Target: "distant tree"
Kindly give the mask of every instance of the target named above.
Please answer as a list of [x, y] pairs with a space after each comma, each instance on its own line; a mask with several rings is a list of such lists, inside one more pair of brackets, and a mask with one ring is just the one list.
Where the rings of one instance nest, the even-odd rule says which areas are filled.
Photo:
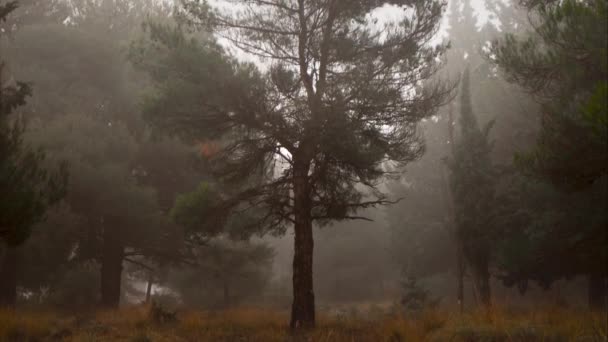
[[[170, 139], [157, 139], [147, 128], [136, 109], [136, 89], [146, 87], [146, 76], [132, 70], [122, 54], [121, 43], [140, 30], [140, 21], [149, 14], [166, 14], [166, 7], [144, 0], [96, 1], [57, 1], [23, 0], [16, 19], [6, 23], [12, 39], [0, 41], [2, 57], [8, 59], [17, 78], [31, 80], [36, 86], [36, 93], [24, 107], [32, 121], [24, 135], [25, 141], [46, 146], [51, 159], [68, 159], [70, 168], [75, 174], [67, 188], [67, 196], [61, 210], [51, 212], [48, 221], [36, 225], [32, 240], [23, 247], [25, 255], [19, 267], [18, 285], [22, 290], [40, 295], [57, 304], [78, 288], [61, 289], [72, 277], [101, 282], [95, 288], [105, 293], [85, 297], [100, 300], [110, 306], [117, 305], [125, 261], [144, 269], [164, 263], [176, 262], [182, 257], [183, 247], [180, 228], [168, 221], [168, 213], [177, 194], [189, 190], [201, 181], [196, 146], [189, 146]], [[108, 258], [107, 254], [119, 255], [121, 248], [115, 248], [110, 253], [110, 245], [122, 245], [124, 257]], [[101, 262], [108, 267], [82, 267]], [[92, 272], [102, 272], [93, 279], [87, 275]]]
[[196, 249], [192, 264], [187, 264], [172, 268], [163, 281], [162, 285], [170, 288], [178, 294], [184, 304], [194, 307], [207, 308], [227, 308], [237, 305], [246, 301], [259, 299], [270, 279], [272, 266], [273, 250], [264, 245], [243, 241], [237, 242], [223, 239], [208, 242], [205, 246]]
[[[24, 55], [19, 64], [22, 72], [27, 73], [40, 80], [41, 92], [29, 106], [39, 116], [28, 133], [30, 141], [45, 145], [54, 158], [67, 160], [72, 176], [67, 189], [66, 200], [71, 212], [85, 222], [80, 226], [79, 237], [73, 248], [79, 261], [95, 259], [100, 262], [102, 301], [107, 306], [118, 305], [123, 259], [134, 252], [126, 248], [148, 244], [153, 235], [149, 233], [163, 220], [153, 220], [154, 216], [159, 214], [153, 189], [138, 186], [132, 166], [138, 147], [137, 142], [121, 120], [123, 113], [134, 106], [129, 104], [122, 66], [126, 64], [117, 52], [119, 48], [93, 33], [77, 28], [44, 25], [24, 28], [20, 34], [23, 39], [20, 45], [11, 52], [14, 57]], [[75, 55], [84, 54], [77, 67], [64, 60]], [[102, 70], [96, 69], [97, 58], [105, 58], [107, 68]], [[76, 86], [67, 97], [64, 93], [53, 96], [57, 90]], [[61, 44], [38, 44], [41, 36]], [[33, 57], [42, 54], [49, 57], [42, 62]], [[82, 76], [83, 70], [91, 70], [85, 80]]]
[[[23, 243], [28, 237], [32, 226], [44, 218], [45, 213], [50, 206], [61, 199], [64, 194], [67, 175], [64, 166], [55, 171], [45, 165], [45, 156], [42, 150], [32, 148], [24, 144], [23, 135], [25, 128], [25, 121], [22, 115], [17, 116], [12, 115], [17, 108], [25, 104], [27, 97], [31, 95], [31, 86], [25, 83], [17, 82], [5, 74], [4, 62], [0, 60], [0, 240], [4, 254], [0, 266], [0, 305], [14, 305], [16, 298], [17, 263], [18, 255], [15, 247]], [[0, 5], [0, 22], [4, 21], [9, 14], [17, 8], [17, 1], [11, 1]]]
[[533, 22], [533, 31], [525, 38], [508, 35], [494, 42], [491, 51], [492, 56], [509, 81], [519, 85], [541, 103], [541, 131], [535, 149], [532, 153], [520, 155], [518, 160], [520, 168], [529, 175], [551, 183], [576, 202], [564, 212], [566, 216], [557, 225], [547, 227], [547, 238], [538, 248], [535, 266], [540, 269], [550, 269], [549, 261], [568, 273], [576, 270], [589, 276], [589, 302], [592, 307], [606, 307], [607, 282], [606, 267], [608, 263], [606, 248], [608, 217], [605, 209], [608, 201], [605, 191], [608, 174], [608, 104], [608, 69], [606, 61], [608, 57], [608, 33], [606, 29], [608, 18], [608, 2], [601, 0], [584, 1], [571, 1], [527, 2]]
[[[448, 166], [443, 160], [453, 157], [455, 132], [457, 125], [455, 109], [459, 106], [459, 98], [454, 98], [448, 106], [443, 107], [435, 117], [422, 123], [421, 130], [424, 134], [426, 149], [423, 157], [405, 169], [404, 183], [391, 183], [391, 190], [398, 192], [403, 199], [400, 203], [388, 209], [393, 234], [392, 249], [399, 262], [408, 266], [413, 274], [419, 277], [440, 274], [452, 269], [456, 276], [455, 287], [456, 298], [462, 311], [465, 305], [466, 260], [462, 254], [462, 245], [456, 232], [454, 201], [449, 184]], [[454, 0], [449, 2], [450, 11], [447, 17], [446, 34], [451, 43], [446, 55], [447, 63], [444, 72], [453, 75], [461, 74], [466, 66], [471, 66], [470, 83], [471, 103], [481, 124], [496, 118], [497, 123], [492, 132], [496, 145], [491, 156], [493, 163], [511, 165], [514, 151], [519, 149], [529, 141], [534, 127], [529, 124], [534, 118], [520, 110], [532, 102], [528, 96], [515, 96], [515, 87], [509, 87], [496, 73], [492, 64], [481, 57], [487, 40], [502, 33], [496, 27], [509, 32], [526, 26], [521, 23], [526, 17], [524, 12], [500, 1], [488, 0], [483, 2], [489, 11], [484, 19], [476, 16], [471, 0]], [[489, 230], [498, 230], [493, 225]], [[506, 92], [514, 96], [505, 97]]]
[[449, 162], [451, 171], [450, 182], [452, 190], [455, 212], [456, 233], [458, 241], [462, 244], [463, 253], [473, 274], [474, 281], [482, 303], [487, 306], [491, 305], [490, 271], [493, 243], [496, 232], [493, 228], [493, 211], [494, 207], [496, 174], [491, 158], [491, 151], [492, 147], [488, 137], [492, 122], [482, 129], [480, 128], [473, 110], [471, 101], [469, 68], [463, 74], [462, 81], [459, 124], [460, 128], [460, 135], [455, 144], [455, 150], [453, 158]]
[[419, 315], [422, 311], [434, 308], [440, 303], [440, 299], [432, 298], [430, 292], [423, 287], [418, 281], [418, 278], [404, 271], [403, 279], [401, 283], [403, 294], [401, 300], [401, 304], [406, 314], [414, 316]]
[[326, 227], [315, 227], [315, 258], [314, 262], [315, 276], [315, 294], [317, 299], [327, 305], [331, 303], [351, 303], [362, 300], [379, 301], [386, 299], [399, 275], [394, 271], [400, 269], [390, 250], [392, 239], [391, 231], [387, 227], [388, 223], [383, 210], [375, 209], [369, 209], [359, 212], [374, 222], [362, 220], [338, 222]]
[[[20, 258], [18, 267], [19, 271], [17, 279], [17, 285], [20, 293], [27, 293], [30, 301], [34, 300], [41, 304], [46, 304], [50, 299], [60, 288], [62, 280], [79, 262], [74, 254], [85, 220], [73, 212], [68, 204], [64, 201], [49, 210], [44, 221], [39, 223], [32, 227], [32, 233], [26, 242], [19, 248]], [[25, 299], [23, 295], [18, 300]]]
[[[160, 93], [150, 112], [151, 121], [175, 129], [178, 133], [203, 140], [224, 138], [212, 160], [216, 173], [224, 183], [238, 184], [258, 169], [270, 176], [223, 201], [225, 212], [247, 208], [265, 214], [250, 228], [281, 233], [287, 224], [293, 224], [295, 231], [293, 286], [294, 296], [290, 327], [297, 330], [315, 325], [313, 279], [313, 222], [322, 224], [337, 220], [358, 219], [357, 210], [390, 202], [377, 187], [379, 179], [386, 174], [381, 164], [390, 160], [404, 164], [419, 157], [423, 148], [414, 128], [419, 120], [432, 114], [444, 101], [449, 89], [440, 84], [422, 86], [439, 68], [435, 61], [444, 51], [444, 46], [433, 47], [429, 43], [437, 31], [444, 3], [437, 1], [391, 1], [405, 16], [399, 23], [386, 24], [385, 29], [374, 29], [368, 16], [384, 4], [374, 1], [252, 1], [237, 14], [215, 11], [212, 15], [200, 1], [186, 1], [183, 15], [193, 24], [211, 25], [222, 36], [244, 51], [267, 60], [271, 69], [262, 75], [256, 68], [230, 61], [220, 49], [205, 51], [197, 44], [179, 36], [164, 43], [173, 50], [182, 51], [180, 47], [192, 45], [191, 55], [179, 54], [182, 66], [160, 65], [154, 69]], [[197, 107], [174, 106], [177, 99], [188, 96], [172, 82], [198, 84]]]
[[154, 189], [139, 185], [133, 172], [131, 165], [139, 145], [125, 127], [117, 122], [110, 124], [82, 114], [80, 115], [64, 115], [32, 133], [34, 139], [44, 143], [55, 156], [69, 161], [72, 176], [67, 191], [66, 201], [73, 212], [86, 221], [81, 226], [80, 238], [75, 247], [75, 253], [80, 260], [97, 260], [100, 264], [101, 298], [103, 306], [116, 307], [119, 300], [123, 262], [155, 250], [163, 250], [160, 240], [163, 236], [164, 221], [159, 209]]
[[[454, 240], [453, 228], [449, 218], [449, 208], [446, 207], [451, 198], [446, 198], [443, 183], [444, 172], [432, 172], [443, 167], [442, 156], [436, 155], [443, 152], [443, 148], [437, 149], [430, 145], [425, 155], [420, 162], [407, 167], [403, 182], [389, 182], [393, 195], [403, 198], [399, 203], [387, 208], [387, 218], [391, 231], [391, 253], [401, 267], [407, 269], [407, 273], [417, 278], [422, 278], [446, 272], [453, 269], [453, 265], [445, 261], [452, 260], [455, 253], [456, 244]], [[440, 136], [438, 131], [432, 131]]]

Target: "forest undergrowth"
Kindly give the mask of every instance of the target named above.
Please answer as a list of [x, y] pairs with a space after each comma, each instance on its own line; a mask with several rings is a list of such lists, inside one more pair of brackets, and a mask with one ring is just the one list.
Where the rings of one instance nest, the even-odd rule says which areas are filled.
[[288, 330], [288, 312], [256, 308], [243, 308], [212, 312], [190, 311], [171, 312], [167, 311], [156, 312], [151, 306], [128, 307], [115, 311], [97, 311], [74, 315], [54, 311], [0, 310], [0, 341], [200, 341], [418, 341], [608, 341], [607, 313], [594, 313], [561, 308], [546, 308], [520, 312], [499, 307], [488, 310], [469, 311], [463, 314], [438, 310], [427, 311], [410, 317], [398, 314], [378, 313], [338, 316], [321, 313], [316, 329], [292, 336]]

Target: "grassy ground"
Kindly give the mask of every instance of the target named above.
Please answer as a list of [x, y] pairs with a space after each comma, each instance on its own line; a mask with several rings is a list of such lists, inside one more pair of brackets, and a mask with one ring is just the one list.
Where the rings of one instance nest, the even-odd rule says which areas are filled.
[[408, 318], [392, 315], [379, 316], [373, 319], [333, 318], [320, 316], [317, 329], [298, 336], [289, 335], [286, 324], [288, 317], [287, 313], [257, 309], [242, 309], [219, 312], [182, 312], [177, 315], [177, 321], [162, 324], [153, 321], [149, 307], [140, 306], [113, 311], [104, 311], [73, 316], [47, 312], [0, 311], [0, 341], [130, 341], [135, 342], [158, 341], [358, 341], [574, 341], [608, 341], [606, 315], [553, 309], [524, 313], [518, 313], [497, 309], [487, 312], [472, 312], [462, 315], [437, 311], [424, 313], [417, 318]]

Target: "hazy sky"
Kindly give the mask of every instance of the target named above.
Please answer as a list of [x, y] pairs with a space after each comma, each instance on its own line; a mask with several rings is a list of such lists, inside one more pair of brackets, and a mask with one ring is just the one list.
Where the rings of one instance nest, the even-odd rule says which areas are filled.
[[[495, 18], [490, 18], [490, 13], [485, 6], [485, 0], [470, 0], [477, 20], [476, 26], [480, 28], [489, 21], [500, 30], [500, 22]], [[379, 18], [379, 25], [386, 21], [397, 21], [403, 15], [403, 11], [399, 10], [393, 6], [386, 5], [374, 11], [374, 17]], [[443, 19], [441, 28], [434, 43], [440, 43], [442, 40], [447, 38], [447, 29], [449, 28], [449, 24], [448, 24], [451, 13], [449, 3]], [[258, 59], [251, 56], [247, 56], [241, 52], [229, 48], [234, 54], [238, 58], [242, 60], [248, 60], [260, 64]], [[212, 6], [225, 4], [224, 0], [209, 0]], [[510, 3], [510, 0], [500, 0], [506, 3]], [[458, 0], [448, 0], [448, 2], [455, 1], [460, 1]]]

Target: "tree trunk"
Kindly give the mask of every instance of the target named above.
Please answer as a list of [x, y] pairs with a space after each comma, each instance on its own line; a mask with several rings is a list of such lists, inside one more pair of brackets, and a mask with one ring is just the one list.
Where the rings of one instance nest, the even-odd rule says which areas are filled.
[[0, 263], [0, 307], [5, 307], [14, 308], [16, 304], [17, 294], [17, 270], [18, 254], [17, 247], [6, 247], [4, 255]]
[[294, 168], [293, 190], [294, 192], [294, 217], [295, 221], [294, 228], [295, 232], [294, 247], [293, 272], [293, 299], [290, 325], [291, 331], [313, 328], [315, 325], [315, 307], [313, 285], [313, 250], [314, 246], [312, 226], [310, 196], [308, 181], [308, 174], [310, 163], [301, 164], [296, 161]]
[[119, 234], [114, 227], [106, 227], [104, 233], [101, 272], [101, 303], [104, 308], [117, 308], [119, 304], [120, 300], [121, 284], [122, 266], [124, 254], [124, 248]]
[[224, 278], [223, 285], [223, 295], [225, 309], [230, 307], [230, 294], [229, 281], [225, 279]]
[[488, 309], [491, 305], [491, 292], [490, 277], [489, 268], [488, 264], [486, 260], [480, 260], [477, 266], [475, 271], [476, 285], [479, 296], [480, 302]]
[[150, 272], [148, 280], [146, 292], [146, 296], [145, 303], [150, 303], [152, 289], [153, 281], [153, 277], [152, 272]]
[[595, 310], [599, 311], [608, 309], [607, 294], [608, 295], [606, 278], [602, 272], [593, 272], [588, 275], [588, 295], [589, 307], [591, 310]]
[[[464, 278], [466, 269], [465, 268], [465, 258], [463, 252], [463, 245], [462, 240], [458, 234], [455, 217], [454, 199], [451, 191], [448, 179], [448, 166], [444, 165], [442, 176], [443, 186], [443, 196], [447, 211], [447, 218], [450, 230], [451, 231], [456, 245], [457, 279], [457, 300], [460, 313], [464, 313]], [[448, 108], [447, 133], [447, 140], [450, 146], [451, 158], [455, 157], [454, 129], [453, 108], [453, 103], [450, 103]]]
[[465, 263], [461, 247], [457, 245], [457, 272], [458, 282], [457, 297], [459, 308], [461, 315], [464, 311], [464, 281], [465, 267]]

